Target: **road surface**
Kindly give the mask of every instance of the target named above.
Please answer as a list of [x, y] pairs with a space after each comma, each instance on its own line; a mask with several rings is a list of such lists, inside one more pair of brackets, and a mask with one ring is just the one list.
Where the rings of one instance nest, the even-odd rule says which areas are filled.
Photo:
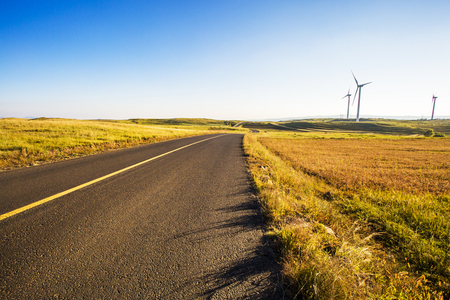
[[[0, 173], [0, 234], [0, 299], [7, 299], [191, 299], [275, 299], [281, 297], [276, 283], [277, 273], [273, 258], [264, 240], [256, 199], [253, 195], [242, 149], [242, 135], [229, 134], [194, 137], [114, 151], [62, 162]], [[15, 214], [7, 214], [43, 199], [47, 199], [44, 203]], [[51, 199], [54, 195], [76, 187], [73, 191]], [[107, 175], [119, 171], [113, 177]]]

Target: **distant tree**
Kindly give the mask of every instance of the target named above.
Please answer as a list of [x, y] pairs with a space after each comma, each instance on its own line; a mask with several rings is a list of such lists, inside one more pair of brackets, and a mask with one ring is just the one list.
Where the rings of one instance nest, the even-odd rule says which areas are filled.
[[228, 126], [234, 126], [236, 122], [230, 121], [225, 121], [224, 124]]
[[428, 129], [424, 132], [424, 136], [427, 137], [432, 137], [434, 134], [434, 130], [432, 129]]

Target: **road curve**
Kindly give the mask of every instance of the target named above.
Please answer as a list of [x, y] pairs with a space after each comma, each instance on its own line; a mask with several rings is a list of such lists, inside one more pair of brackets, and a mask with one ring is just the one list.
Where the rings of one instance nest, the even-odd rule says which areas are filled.
[[[158, 158], [26, 211], [0, 221], [0, 299], [48, 298], [63, 299], [95, 298], [148, 299], [271, 299], [282, 298], [276, 287], [276, 267], [264, 240], [256, 200], [252, 193], [242, 149], [242, 135], [229, 134], [204, 141]], [[110, 152], [58, 163], [0, 173], [0, 215], [127, 167], [187, 145], [214, 137], [214, 135], [182, 139]]]

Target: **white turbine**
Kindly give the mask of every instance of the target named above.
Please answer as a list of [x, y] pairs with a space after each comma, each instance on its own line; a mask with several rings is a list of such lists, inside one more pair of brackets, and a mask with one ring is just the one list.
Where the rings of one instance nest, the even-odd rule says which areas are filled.
[[434, 117], [435, 105], [436, 99], [439, 98], [433, 94], [432, 98], [432, 102], [433, 106], [432, 111], [431, 119], [432, 121]]
[[347, 115], [347, 119], [349, 119], [349, 115], [350, 101], [351, 93], [350, 95], [350, 90], [349, 88], [347, 95], [345, 95], [342, 99], [346, 98], [347, 96], [348, 100], [348, 104]]
[[356, 122], [359, 122], [360, 104], [361, 92], [361, 88], [366, 85], [372, 83], [372, 82], [365, 83], [363, 84], [359, 84], [355, 76], [352, 71], [352, 74], [357, 85], [357, 88], [354, 97], [353, 102], [353, 104], [355, 100], [357, 95], [358, 95], [358, 104], [357, 113]]

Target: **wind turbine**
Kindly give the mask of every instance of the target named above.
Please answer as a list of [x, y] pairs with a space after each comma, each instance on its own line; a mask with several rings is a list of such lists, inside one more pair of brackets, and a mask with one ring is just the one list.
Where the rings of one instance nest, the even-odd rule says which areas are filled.
[[431, 120], [433, 120], [434, 116], [435, 104], [436, 100], [438, 97], [433, 94], [432, 99], [433, 108], [432, 111]]
[[355, 100], [357, 95], [358, 95], [358, 104], [357, 113], [356, 122], [359, 122], [360, 103], [361, 93], [361, 88], [366, 85], [372, 83], [372, 82], [365, 83], [363, 84], [359, 84], [355, 76], [352, 71], [352, 74], [354, 78], [357, 85], [357, 88], [354, 97], [353, 102], [353, 104]]
[[349, 113], [350, 101], [351, 93], [350, 95], [350, 90], [349, 88], [347, 95], [346, 95], [342, 98], [343, 100], [346, 96], [348, 99], [348, 104], [347, 115], [347, 119], [349, 119]]

